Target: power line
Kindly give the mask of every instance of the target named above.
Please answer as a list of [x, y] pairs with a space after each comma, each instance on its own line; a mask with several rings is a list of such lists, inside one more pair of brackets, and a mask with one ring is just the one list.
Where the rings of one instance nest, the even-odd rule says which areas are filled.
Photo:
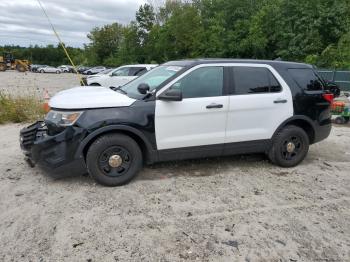
[[55, 28], [50, 19], [45, 9], [40, 0], [37, 0], [37, 1], [48, 21], [53, 31], [57, 38], [65, 53], [70, 62], [78, 76], [80, 82], [83, 84], [83, 81], [78, 71], [77, 70], [75, 65], [68, 53], [63, 42], [55, 29]]

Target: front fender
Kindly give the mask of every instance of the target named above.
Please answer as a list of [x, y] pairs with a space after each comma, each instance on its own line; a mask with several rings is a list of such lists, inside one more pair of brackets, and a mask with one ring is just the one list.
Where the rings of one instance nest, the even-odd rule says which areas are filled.
[[112, 125], [108, 126], [105, 126], [96, 130], [91, 133], [85, 138], [82, 140], [76, 152], [76, 158], [84, 158], [84, 152], [87, 146], [99, 136], [105, 134], [105, 133], [116, 132], [124, 132], [129, 133], [135, 136], [143, 142], [146, 147], [147, 152], [149, 157], [150, 156], [155, 155], [151, 153], [155, 150], [153, 150], [151, 144], [143, 133], [135, 128], [129, 126], [121, 125]]

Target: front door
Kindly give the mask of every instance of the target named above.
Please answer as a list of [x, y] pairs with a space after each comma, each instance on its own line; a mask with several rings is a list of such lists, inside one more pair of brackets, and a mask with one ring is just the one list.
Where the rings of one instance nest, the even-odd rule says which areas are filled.
[[167, 88], [162, 89], [157, 95], [168, 89], [181, 89], [183, 96], [183, 101], [168, 101], [156, 100], [155, 121], [156, 140], [158, 150], [190, 147], [220, 144], [224, 144], [226, 120], [228, 109], [228, 96], [223, 96], [224, 74], [224, 66], [206, 66], [199, 66], [192, 69], [187, 72]]

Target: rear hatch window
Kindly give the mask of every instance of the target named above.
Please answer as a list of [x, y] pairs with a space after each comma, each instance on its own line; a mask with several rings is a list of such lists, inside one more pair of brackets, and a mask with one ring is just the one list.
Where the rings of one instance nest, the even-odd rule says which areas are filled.
[[321, 78], [317, 76], [315, 72], [311, 69], [305, 68], [301, 69], [287, 69], [294, 80], [298, 85], [301, 88], [308, 91], [319, 91], [323, 90], [323, 84]]

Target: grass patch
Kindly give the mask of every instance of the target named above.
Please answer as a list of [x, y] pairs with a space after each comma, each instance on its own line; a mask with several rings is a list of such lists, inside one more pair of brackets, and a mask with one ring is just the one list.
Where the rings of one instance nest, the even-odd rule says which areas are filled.
[[1, 93], [0, 91], [0, 124], [9, 123], [17, 123], [33, 121], [43, 117], [45, 113], [43, 106], [43, 101], [34, 95], [18, 96], [14, 96], [9, 94]]

